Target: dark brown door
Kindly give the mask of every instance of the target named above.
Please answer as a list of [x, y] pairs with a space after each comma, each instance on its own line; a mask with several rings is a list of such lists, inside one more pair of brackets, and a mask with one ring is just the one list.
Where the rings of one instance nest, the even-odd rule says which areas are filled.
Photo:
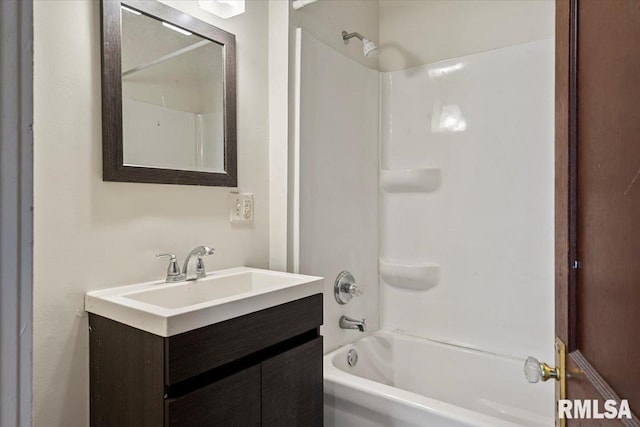
[[[633, 412], [640, 413], [640, 0], [557, 0], [556, 25], [556, 333], [567, 344], [568, 356], [567, 399], [598, 399], [600, 409], [606, 400], [627, 400]], [[640, 425], [634, 415], [632, 420], [572, 420], [567, 425]]]
[[323, 397], [322, 336], [262, 362], [262, 427], [323, 427]]
[[170, 427], [258, 427], [262, 426], [261, 415], [261, 369], [259, 364], [239, 372], [180, 397], [165, 400], [165, 426]]

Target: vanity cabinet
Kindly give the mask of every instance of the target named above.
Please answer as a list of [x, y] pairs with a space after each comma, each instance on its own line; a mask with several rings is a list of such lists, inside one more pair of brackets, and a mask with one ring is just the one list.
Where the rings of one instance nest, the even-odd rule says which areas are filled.
[[322, 323], [322, 294], [317, 294], [243, 316], [169, 337], [161, 337], [91, 313], [89, 317], [90, 335], [90, 377], [91, 425], [95, 427], [135, 427], [221, 426], [228, 427], [277, 426], [322, 426], [323, 397], [322, 378], [322, 338], [319, 334], [319, 327]]

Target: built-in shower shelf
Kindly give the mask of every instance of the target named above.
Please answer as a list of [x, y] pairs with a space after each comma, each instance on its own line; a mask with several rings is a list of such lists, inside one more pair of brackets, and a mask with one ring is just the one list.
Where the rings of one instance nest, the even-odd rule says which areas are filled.
[[427, 263], [411, 264], [379, 259], [379, 266], [380, 275], [384, 282], [391, 286], [403, 289], [424, 291], [434, 287], [438, 284], [439, 274], [439, 267], [437, 264]]
[[440, 186], [441, 176], [441, 170], [438, 168], [424, 168], [422, 169], [399, 169], [381, 170], [381, 185], [385, 191], [395, 193], [420, 192], [430, 192], [434, 191]]

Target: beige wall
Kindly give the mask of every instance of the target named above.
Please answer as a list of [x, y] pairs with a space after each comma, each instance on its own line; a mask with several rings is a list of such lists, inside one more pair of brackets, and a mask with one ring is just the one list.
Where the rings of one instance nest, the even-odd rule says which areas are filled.
[[270, 254], [269, 267], [274, 270], [287, 270], [288, 174], [288, 109], [289, 95], [288, 91], [289, 77], [288, 47], [289, 35], [289, 23], [290, 7], [288, 1], [279, 0], [269, 2], [269, 123], [270, 153], [269, 157], [270, 167], [269, 185], [270, 233]]
[[239, 188], [255, 194], [255, 224], [250, 227], [233, 228], [228, 221], [228, 189], [223, 188], [102, 182], [101, 174], [100, 41], [99, 2], [87, 0], [61, 1], [35, 0], [35, 180], [34, 341], [34, 427], [87, 427], [89, 390], [87, 317], [83, 310], [84, 291], [164, 278], [166, 259], [159, 260], [153, 255], [161, 251], [174, 251], [183, 260], [186, 252], [197, 244], [206, 243], [217, 248], [216, 254], [206, 260], [208, 269], [245, 265], [267, 267], [269, 259], [268, 88], [268, 3], [260, 1], [248, 1], [245, 14], [224, 21], [197, 9], [195, 1], [173, 1], [174, 5], [237, 35]]
[[379, 17], [379, 40], [380, 48], [379, 65], [381, 71], [392, 71], [516, 44], [553, 37], [554, 33], [554, 0], [420, 0], [380, 0]]
[[378, 39], [378, 0], [320, 0], [295, 11], [292, 8], [291, 21], [293, 27], [301, 27], [308, 33], [318, 40], [339, 51], [370, 68], [378, 69], [378, 58], [374, 56], [365, 58], [362, 52], [362, 43], [356, 39], [351, 39], [347, 45], [343, 43], [341, 33], [344, 30], [348, 32], [358, 32], [377, 43]]

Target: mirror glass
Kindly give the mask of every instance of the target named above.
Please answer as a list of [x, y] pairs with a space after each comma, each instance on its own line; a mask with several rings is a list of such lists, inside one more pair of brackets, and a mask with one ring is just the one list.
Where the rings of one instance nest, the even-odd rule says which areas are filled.
[[224, 85], [224, 46], [161, 20], [146, 15], [123, 5], [121, 9], [122, 106], [123, 162], [127, 166], [207, 172], [225, 172]]

